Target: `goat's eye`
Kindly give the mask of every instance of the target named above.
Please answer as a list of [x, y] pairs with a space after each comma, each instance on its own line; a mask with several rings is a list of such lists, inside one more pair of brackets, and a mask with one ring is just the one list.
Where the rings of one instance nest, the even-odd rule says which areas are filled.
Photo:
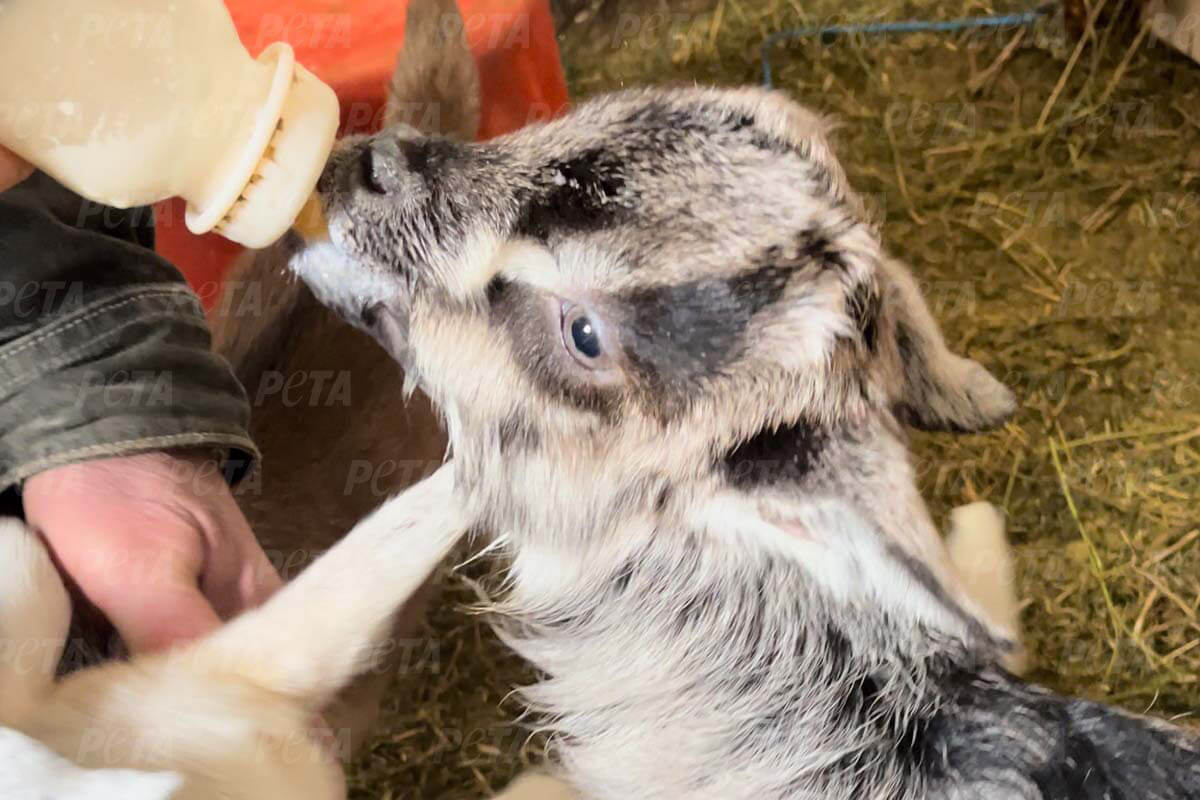
[[585, 316], [578, 316], [571, 324], [571, 337], [576, 350], [586, 357], [591, 359], [598, 358], [602, 352], [598, 334], [590, 319]]
[[564, 345], [579, 364], [590, 369], [597, 369], [607, 366], [609, 360], [599, 322], [584, 307], [564, 303], [562, 313], [562, 337]]

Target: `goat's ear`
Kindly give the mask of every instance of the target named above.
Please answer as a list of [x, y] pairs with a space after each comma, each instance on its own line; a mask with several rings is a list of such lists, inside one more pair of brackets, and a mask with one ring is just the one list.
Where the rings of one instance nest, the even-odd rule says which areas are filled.
[[898, 417], [904, 422], [920, 429], [965, 432], [973, 432], [996, 427], [1009, 418], [1017, 406], [1013, 393], [977, 362], [951, 353], [915, 282], [905, 267], [894, 261], [885, 260], [880, 266], [880, 284], [885, 293], [884, 306], [892, 317], [895, 352], [897, 361], [896, 379], [898, 384], [893, 394], [894, 407]]
[[477, 66], [466, 39], [464, 22], [455, 0], [413, 0], [408, 5], [404, 43], [393, 76], [385, 109], [384, 125], [407, 124], [426, 134], [441, 134], [468, 141], [477, 137], [481, 113], [481, 90]]

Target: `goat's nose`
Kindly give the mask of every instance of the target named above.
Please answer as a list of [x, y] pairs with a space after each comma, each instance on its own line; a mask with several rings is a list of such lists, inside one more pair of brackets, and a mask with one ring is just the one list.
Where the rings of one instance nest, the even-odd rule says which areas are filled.
[[360, 155], [360, 164], [362, 185], [370, 192], [382, 195], [393, 195], [402, 191], [407, 184], [407, 164], [398, 141], [394, 136], [375, 137], [361, 148]]

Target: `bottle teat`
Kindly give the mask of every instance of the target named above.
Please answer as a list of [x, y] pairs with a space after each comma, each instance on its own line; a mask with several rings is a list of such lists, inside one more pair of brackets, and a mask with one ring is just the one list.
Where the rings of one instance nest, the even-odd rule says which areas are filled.
[[265, 247], [284, 234], [309, 200], [333, 144], [338, 124], [338, 102], [334, 92], [294, 60], [291, 46], [280, 42], [265, 49], [258, 60], [265, 63], [275, 62], [275, 71], [269, 96], [257, 114], [253, 134], [206, 208], [187, 207], [186, 220], [189, 229], [198, 234], [214, 229], [226, 238], [253, 248]]
[[187, 228], [198, 234], [214, 230], [247, 247], [264, 247], [284, 235], [312, 193], [333, 144], [340, 119], [335, 92], [297, 63], [287, 43], [269, 45], [256, 60], [245, 50], [225, 3], [213, 0], [0, 0], [0, 143], [87, 199], [120, 208], [146, 205], [174, 196], [185, 199]]
[[292, 227], [304, 240], [311, 243], [328, 239], [328, 227], [319, 196], [314, 192], [309, 198], [297, 216]]

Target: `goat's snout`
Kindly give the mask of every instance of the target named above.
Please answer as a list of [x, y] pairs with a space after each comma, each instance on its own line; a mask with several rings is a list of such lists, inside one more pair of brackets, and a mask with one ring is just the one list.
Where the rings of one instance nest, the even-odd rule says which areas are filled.
[[361, 186], [367, 191], [374, 194], [387, 196], [396, 195], [411, 187], [411, 176], [407, 169], [407, 162], [399, 141], [395, 136], [377, 136], [363, 144], [360, 151], [358, 161]]
[[412, 146], [411, 140], [405, 138], [406, 131], [394, 129], [368, 137], [353, 137], [346, 140], [336, 149], [319, 180], [316, 190], [328, 202], [332, 197], [353, 203], [357, 199], [387, 199], [401, 197], [420, 189], [421, 177], [411, 169], [406, 150]]

